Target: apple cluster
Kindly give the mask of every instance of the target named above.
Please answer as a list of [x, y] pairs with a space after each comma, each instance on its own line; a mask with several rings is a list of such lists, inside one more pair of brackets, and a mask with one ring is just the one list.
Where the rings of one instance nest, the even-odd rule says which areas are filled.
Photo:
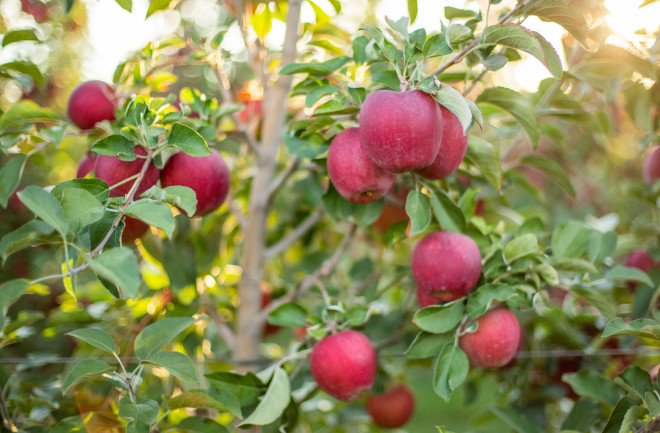
[[[183, 152], [176, 153], [168, 159], [161, 171], [152, 162], [147, 169], [137, 190], [136, 197], [159, 182], [163, 188], [170, 186], [185, 186], [190, 188], [196, 193], [197, 203], [195, 216], [205, 216], [220, 207], [225, 200], [229, 191], [230, 179], [229, 170], [223, 158], [215, 149], [211, 149], [211, 155], [200, 157], [191, 156]], [[71, 94], [68, 103], [68, 115], [72, 122], [82, 130], [93, 128], [98, 123], [105, 120], [111, 121], [115, 119], [115, 111], [118, 105], [118, 99], [113, 88], [102, 81], [89, 81], [79, 85]], [[77, 177], [85, 177], [93, 171], [96, 178], [102, 180], [110, 186], [110, 197], [118, 197], [126, 195], [133, 185], [132, 181], [125, 181], [140, 172], [144, 163], [141, 157], [147, 154], [144, 148], [135, 145], [134, 153], [139, 157], [132, 161], [122, 161], [116, 156], [110, 156], [87, 154], [78, 164]], [[148, 225], [135, 218], [125, 217], [125, 226], [122, 236], [123, 242], [132, 242], [146, 233]]]
[[412, 171], [428, 179], [439, 179], [448, 177], [458, 168], [466, 153], [468, 139], [459, 120], [451, 111], [441, 106], [429, 95], [419, 90], [399, 92], [380, 90], [370, 94], [363, 103], [359, 119], [359, 128], [348, 128], [335, 136], [328, 151], [327, 166], [331, 182], [342, 197], [356, 203], [365, 203], [378, 200], [390, 191], [397, 173]]

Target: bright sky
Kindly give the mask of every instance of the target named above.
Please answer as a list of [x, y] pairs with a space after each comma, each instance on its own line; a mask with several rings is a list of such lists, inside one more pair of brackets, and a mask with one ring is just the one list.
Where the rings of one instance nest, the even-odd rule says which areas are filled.
[[[160, 12], [144, 21], [148, 1], [144, 0], [133, 0], [133, 13], [126, 12], [113, 1], [84, 0], [88, 6], [89, 16], [88, 28], [89, 54], [83, 67], [84, 78], [110, 81], [116, 65], [136, 50], [142, 48], [151, 40], [164, 38], [180, 24], [177, 12]], [[634, 34], [637, 29], [644, 27], [650, 32], [655, 31], [660, 23], [660, 2], [638, 9], [643, 0], [606, 0], [605, 5], [613, 14], [605, 18], [609, 26], [618, 33], [619, 40], [635, 40], [640, 38]], [[544, 66], [533, 57], [514, 64], [496, 77], [498, 84], [534, 91], [541, 80], [550, 76]], [[463, 7], [475, 1], [457, 0], [418, 0], [420, 13], [413, 27], [424, 27], [430, 31], [438, 31], [445, 6]], [[213, 27], [218, 8], [215, 0], [197, 0], [183, 3], [183, 13]], [[542, 34], [555, 48], [563, 58], [560, 40], [564, 31], [560, 26], [531, 17], [525, 21], [525, 26]], [[382, 0], [376, 12], [381, 20], [386, 16], [398, 18], [407, 14], [406, 0]], [[366, 0], [354, 0], [343, 7], [349, 14], [345, 24], [350, 28], [355, 28], [360, 19]], [[284, 25], [275, 24], [268, 41], [274, 45], [283, 38]], [[313, 10], [305, 3], [303, 10], [303, 21], [313, 21]], [[226, 37], [225, 43], [230, 44], [240, 37], [235, 30]], [[327, 0], [318, 0], [317, 4], [330, 11]], [[350, 16], [351, 9], [357, 12], [354, 16]], [[185, 10], [187, 4], [195, 5]], [[616, 36], [609, 42], [616, 43]]]

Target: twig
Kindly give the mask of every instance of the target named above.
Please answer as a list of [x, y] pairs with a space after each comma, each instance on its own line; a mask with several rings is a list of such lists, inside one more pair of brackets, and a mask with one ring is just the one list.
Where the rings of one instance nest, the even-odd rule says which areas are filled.
[[308, 232], [321, 218], [324, 212], [322, 210], [318, 210], [311, 214], [290, 233], [279, 241], [268, 248], [265, 253], [265, 257], [267, 260], [275, 256], [284, 251]]
[[233, 196], [229, 193], [226, 201], [228, 207], [230, 211], [237, 219], [242, 230], [245, 230], [247, 223], [247, 218], [245, 214], [234, 204], [233, 200]]
[[283, 304], [290, 302], [302, 295], [315, 285], [317, 280], [327, 277], [334, 269], [350, 244], [356, 229], [356, 224], [351, 224], [348, 231], [331, 257], [325, 260], [322, 264], [316, 271], [299, 282], [295, 290], [291, 291], [286, 295], [276, 299], [259, 312], [258, 316], [254, 320], [260, 327], [264, 323], [268, 314]]
[[13, 422], [11, 418], [4, 394], [4, 390], [0, 389], [0, 400], [3, 418], [3, 422], [8, 429], [12, 432], [16, 432], [18, 431]]
[[203, 304], [208, 304], [206, 310], [208, 314], [211, 318], [215, 324], [218, 332], [218, 334], [223, 341], [229, 348], [233, 348], [235, 344], [236, 336], [232, 329], [229, 326], [229, 325], [220, 318], [216, 309], [211, 304], [210, 300], [206, 294], [202, 294], [200, 297]]
[[[427, 75], [427, 77], [436, 76], [455, 64], [457, 64], [470, 52], [479, 44], [480, 38], [473, 41], [460, 52], [453, 58], [448, 62]], [[497, 26], [505, 23], [514, 15], [521, 9], [529, 4], [529, 0], [519, 2], [513, 9], [498, 21]]]
[[270, 200], [282, 186], [295, 171], [299, 167], [300, 163], [300, 158], [296, 156], [291, 161], [290, 165], [279, 174], [274, 180], [268, 192]]

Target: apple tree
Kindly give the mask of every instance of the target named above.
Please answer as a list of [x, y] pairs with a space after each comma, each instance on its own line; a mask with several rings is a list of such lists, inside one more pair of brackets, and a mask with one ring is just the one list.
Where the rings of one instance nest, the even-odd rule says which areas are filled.
[[[0, 205], [0, 325], [0, 413], [5, 431], [51, 432], [281, 431], [375, 432], [388, 427], [403, 431], [508, 432], [575, 431], [638, 432], [660, 430], [660, 386], [658, 374], [660, 255], [660, 87], [658, 80], [660, 33], [639, 32], [639, 41], [621, 41], [606, 25], [607, 10], [601, 0], [484, 0], [441, 9], [439, 31], [416, 26], [418, 15], [437, 12], [407, 0], [408, 16], [379, 18], [371, 1], [358, 20], [354, 3], [337, 0], [227, 0], [196, 5], [194, 1], [151, 0], [145, 18], [172, 13], [180, 23], [168, 38], [151, 42], [116, 67], [112, 83], [77, 80], [75, 44], [86, 12], [83, 2], [23, 0], [16, 21], [0, 16], [3, 49], [10, 58], [0, 66]], [[541, 63], [548, 75], [532, 93], [504, 81], [522, 60]], [[542, 21], [562, 29], [561, 48], [526, 23]], [[131, 12], [132, 1], [117, 0], [117, 6]]]

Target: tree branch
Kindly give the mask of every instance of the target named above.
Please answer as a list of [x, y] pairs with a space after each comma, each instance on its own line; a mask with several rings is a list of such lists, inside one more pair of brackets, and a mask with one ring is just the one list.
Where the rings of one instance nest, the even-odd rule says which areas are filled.
[[295, 171], [299, 166], [300, 162], [300, 158], [296, 156], [292, 160], [289, 166], [278, 175], [274, 180], [268, 192], [269, 199], [272, 199], [277, 191]]
[[279, 241], [268, 248], [265, 253], [265, 257], [267, 260], [275, 256], [284, 251], [296, 242], [312, 228], [321, 218], [324, 212], [320, 209], [311, 214], [290, 233]]

